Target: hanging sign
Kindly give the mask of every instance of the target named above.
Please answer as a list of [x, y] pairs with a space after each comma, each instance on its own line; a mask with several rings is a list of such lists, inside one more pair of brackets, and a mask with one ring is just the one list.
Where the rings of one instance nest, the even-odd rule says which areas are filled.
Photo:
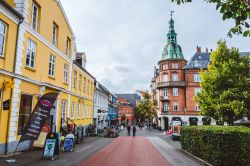
[[5, 101], [3, 103], [3, 110], [10, 110], [10, 99]]
[[20, 142], [28, 140], [37, 140], [49, 114], [50, 110], [54, 107], [53, 106], [58, 94], [56, 93], [48, 93], [44, 95], [39, 99], [39, 100], [31, 115], [29, 120], [26, 125], [24, 129], [24, 131], [21, 137]]
[[49, 133], [47, 136], [44, 147], [43, 154], [42, 158], [49, 159], [50, 159], [54, 160], [59, 154], [59, 141], [58, 134], [56, 133]]

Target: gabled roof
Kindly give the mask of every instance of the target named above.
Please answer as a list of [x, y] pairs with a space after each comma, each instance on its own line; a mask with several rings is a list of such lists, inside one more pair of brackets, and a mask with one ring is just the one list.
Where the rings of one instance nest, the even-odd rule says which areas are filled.
[[0, 0], [0, 4], [1, 4], [13, 14], [18, 18], [21, 20], [23, 20], [23, 16], [11, 6], [4, 0]]

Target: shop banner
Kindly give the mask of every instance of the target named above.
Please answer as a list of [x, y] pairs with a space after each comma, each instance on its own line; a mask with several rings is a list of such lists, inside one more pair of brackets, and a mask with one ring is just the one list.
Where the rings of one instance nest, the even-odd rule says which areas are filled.
[[30, 118], [25, 127], [23, 133], [21, 137], [20, 142], [28, 140], [37, 140], [44, 125], [46, 121], [48, 116], [51, 114], [49, 114], [50, 110], [55, 106], [53, 106], [58, 94], [56, 93], [47, 93], [41, 97], [37, 103], [35, 108], [30, 117]]

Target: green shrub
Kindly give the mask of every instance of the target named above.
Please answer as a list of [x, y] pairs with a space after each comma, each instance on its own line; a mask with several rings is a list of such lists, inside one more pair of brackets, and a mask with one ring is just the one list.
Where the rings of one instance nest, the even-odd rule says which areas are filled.
[[184, 126], [181, 130], [181, 145], [183, 149], [204, 160], [213, 165], [218, 166], [250, 166], [250, 128], [246, 127], [234, 126]]

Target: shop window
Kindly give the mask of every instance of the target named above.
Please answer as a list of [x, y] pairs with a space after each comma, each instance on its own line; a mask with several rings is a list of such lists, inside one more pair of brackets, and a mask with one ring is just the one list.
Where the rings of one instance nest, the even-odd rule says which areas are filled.
[[24, 129], [28, 121], [31, 114], [32, 106], [32, 96], [24, 94], [21, 95], [20, 106], [19, 114], [18, 127], [18, 135], [22, 135]]
[[29, 39], [28, 40], [27, 46], [26, 59], [26, 66], [27, 66], [34, 69], [35, 68], [35, 64], [36, 50], [36, 43], [33, 41]]
[[5, 23], [0, 20], [0, 57], [4, 57], [4, 54], [6, 42], [7, 27], [7, 25]]

